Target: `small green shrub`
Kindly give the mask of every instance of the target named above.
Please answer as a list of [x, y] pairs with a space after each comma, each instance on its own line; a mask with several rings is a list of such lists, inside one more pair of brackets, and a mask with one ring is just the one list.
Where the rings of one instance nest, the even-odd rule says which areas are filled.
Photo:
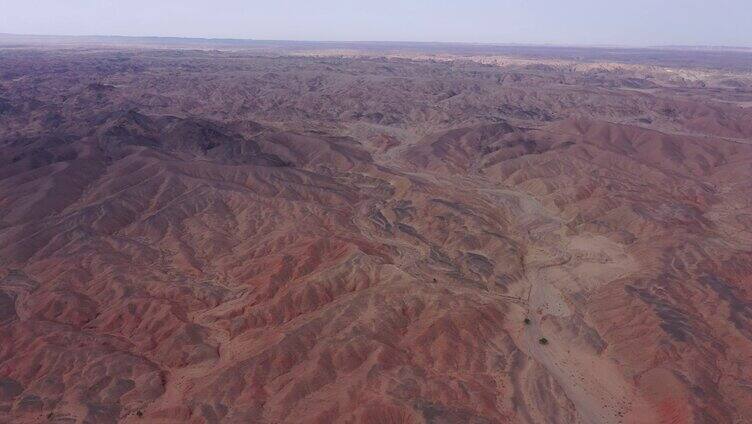
[[539, 339], [539, 343], [543, 345], [544, 345], [548, 344], [548, 340], [544, 337], [543, 337]]

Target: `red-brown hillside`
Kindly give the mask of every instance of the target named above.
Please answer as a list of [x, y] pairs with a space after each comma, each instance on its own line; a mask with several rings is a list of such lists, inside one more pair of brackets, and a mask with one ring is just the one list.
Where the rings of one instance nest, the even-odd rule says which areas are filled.
[[752, 124], [752, 78], [736, 70], [706, 69], [680, 77], [654, 66], [577, 64], [542, 58], [539, 64], [473, 56], [440, 61], [400, 57], [264, 56], [246, 52], [134, 49], [0, 49], [0, 422], [48, 422], [473, 423], [676, 423], [749, 422], [752, 418]]

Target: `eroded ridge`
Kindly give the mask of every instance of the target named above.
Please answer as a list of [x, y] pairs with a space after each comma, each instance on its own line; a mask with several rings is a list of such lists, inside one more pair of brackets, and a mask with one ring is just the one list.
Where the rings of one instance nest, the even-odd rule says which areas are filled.
[[752, 314], [749, 289], [752, 262], [752, 77], [738, 66], [714, 67], [688, 52], [664, 65], [633, 51], [630, 64], [469, 54], [363, 52], [349, 57], [325, 51], [213, 51], [134, 48], [41, 49], [14, 46], [0, 51], [0, 422], [44, 422], [477, 423], [687, 423], [752, 422]]

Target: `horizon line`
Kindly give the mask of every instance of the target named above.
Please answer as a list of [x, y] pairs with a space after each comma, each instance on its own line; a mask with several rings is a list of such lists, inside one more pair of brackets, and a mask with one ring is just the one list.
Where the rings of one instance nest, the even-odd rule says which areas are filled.
[[752, 45], [745, 46], [739, 45], [687, 44], [646, 44], [642, 45], [632, 44], [605, 43], [595, 44], [563, 43], [550, 42], [544, 43], [520, 42], [491, 42], [469, 41], [427, 41], [405, 40], [335, 40], [313, 39], [274, 39], [252, 38], [216, 37], [165, 35], [124, 35], [112, 34], [108, 35], [96, 34], [30, 34], [10, 33], [0, 32], [0, 37], [59, 38], [89, 39], [104, 38], [137, 39], [157, 40], [162, 39], [171, 40], [220, 42], [224, 41], [241, 42], [295, 43], [348, 44], [364, 44], [368, 43], [381, 44], [436, 44], [499, 47], [538, 47], [561, 48], [612, 48], [629, 50], [630, 49], [673, 49], [678, 50], [697, 49], [720, 50], [747, 50], [752, 51]]

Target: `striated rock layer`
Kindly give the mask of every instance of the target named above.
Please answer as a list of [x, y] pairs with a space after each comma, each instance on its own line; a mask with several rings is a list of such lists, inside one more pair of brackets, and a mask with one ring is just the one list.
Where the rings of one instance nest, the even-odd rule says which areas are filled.
[[739, 423], [752, 421], [752, 101], [752, 76], [736, 69], [714, 69], [709, 62], [669, 69], [654, 66], [578, 64], [548, 59], [390, 57], [371, 53], [349, 58], [320, 53], [268, 56], [245, 52], [133, 49], [8, 49], [0, 52], [0, 422], [48, 422], [469, 423]]

